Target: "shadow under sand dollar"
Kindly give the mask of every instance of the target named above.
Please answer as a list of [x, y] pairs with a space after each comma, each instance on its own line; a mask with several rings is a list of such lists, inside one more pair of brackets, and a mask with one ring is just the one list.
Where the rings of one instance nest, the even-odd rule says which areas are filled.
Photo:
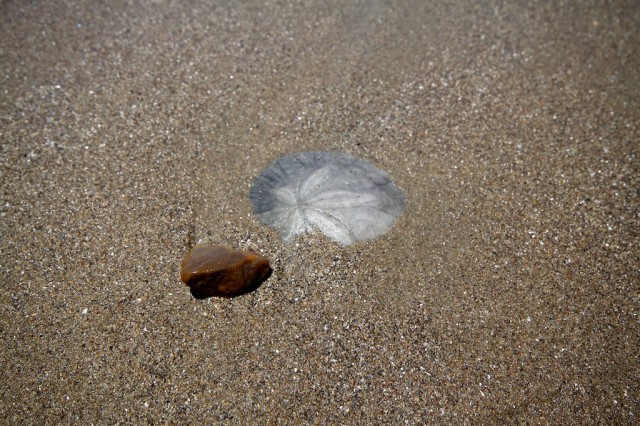
[[256, 180], [250, 195], [254, 210], [262, 222], [276, 229], [286, 242], [298, 235], [316, 229], [339, 244], [350, 245], [357, 241], [373, 239], [389, 231], [404, 209], [405, 199], [403, 194], [386, 173], [368, 162], [340, 152], [324, 151], [310, 151], [284, 156], [274, 161]]

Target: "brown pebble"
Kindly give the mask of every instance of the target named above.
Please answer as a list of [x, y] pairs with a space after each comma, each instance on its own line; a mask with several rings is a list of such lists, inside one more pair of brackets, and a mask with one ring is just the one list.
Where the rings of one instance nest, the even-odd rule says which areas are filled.
[[248, 251], [229, 250], [221, 246], [213, 245], [196, 245], [184, 257], [181, 263], [181, 280], [190, 287], [191, 292], [194, 297], [200, 299], [214, 296], [225, 297], [234, 297], [254, 290], [271, 275], [272, 270], [267, 259], [259, 254]]

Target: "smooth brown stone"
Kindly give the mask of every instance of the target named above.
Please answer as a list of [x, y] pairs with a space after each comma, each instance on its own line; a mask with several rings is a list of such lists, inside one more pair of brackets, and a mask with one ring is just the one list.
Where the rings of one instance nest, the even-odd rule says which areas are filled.
[[214, 296], [225, 297], [234, 297], [254, 290], [271, 275], [272, 270], [266, 258], [254, 252], [231, 250], [215, 245], [196, 245], [184, 257], [181, 263], [181, 280], [190, 287], [191, 292], [194, 297], [200, 299]]

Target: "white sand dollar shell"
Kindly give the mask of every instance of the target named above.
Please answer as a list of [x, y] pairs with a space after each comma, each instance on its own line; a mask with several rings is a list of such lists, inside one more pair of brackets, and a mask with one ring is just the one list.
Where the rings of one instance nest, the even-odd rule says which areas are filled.
[[285, 241], [290, 241], [296, 236], [308, 231], [317, 230], [341, 244], [348, 245], [357, 241], [372, 239], [390, 230], [396, 219], [404, 210], [405, 200], [401, 191], [391, 180], [387, 174], [370, 163], [340, 152], [320, 151], [312, 151], [287, 155], [276, 160], [256, 179], [250, 195], [254, 210], [263, 223], [276, 229]]

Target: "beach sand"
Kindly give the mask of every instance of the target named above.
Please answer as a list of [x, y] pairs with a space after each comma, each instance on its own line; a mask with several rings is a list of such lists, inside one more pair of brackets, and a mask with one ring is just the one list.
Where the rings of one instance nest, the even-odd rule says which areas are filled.
[[[640, 407], [640, 274], [639, 270], [640, 9], [634, 1], [530, 3], [520, 2], [308, 2], [90, 2], [70, 0], [63, 2], [3, 2], [0, 27], [1, 279], [0, 423], [7, 424], [455, 424], [572, 423], [637, 424]], [[255, 177], [277, 157], [305, 150], [338, 150], [368, 161], [387, 172], [406, 195], [406, 210], [391, 231], [377, 239], [343, 247], [316, 233], [285, 243], [253, 214], [248, 195]], [[239, 298], [195, 300], [179, 278], [181, 257], [197, 242], [255, 251], [270, 259], [274, 274], [258, 289]]]

